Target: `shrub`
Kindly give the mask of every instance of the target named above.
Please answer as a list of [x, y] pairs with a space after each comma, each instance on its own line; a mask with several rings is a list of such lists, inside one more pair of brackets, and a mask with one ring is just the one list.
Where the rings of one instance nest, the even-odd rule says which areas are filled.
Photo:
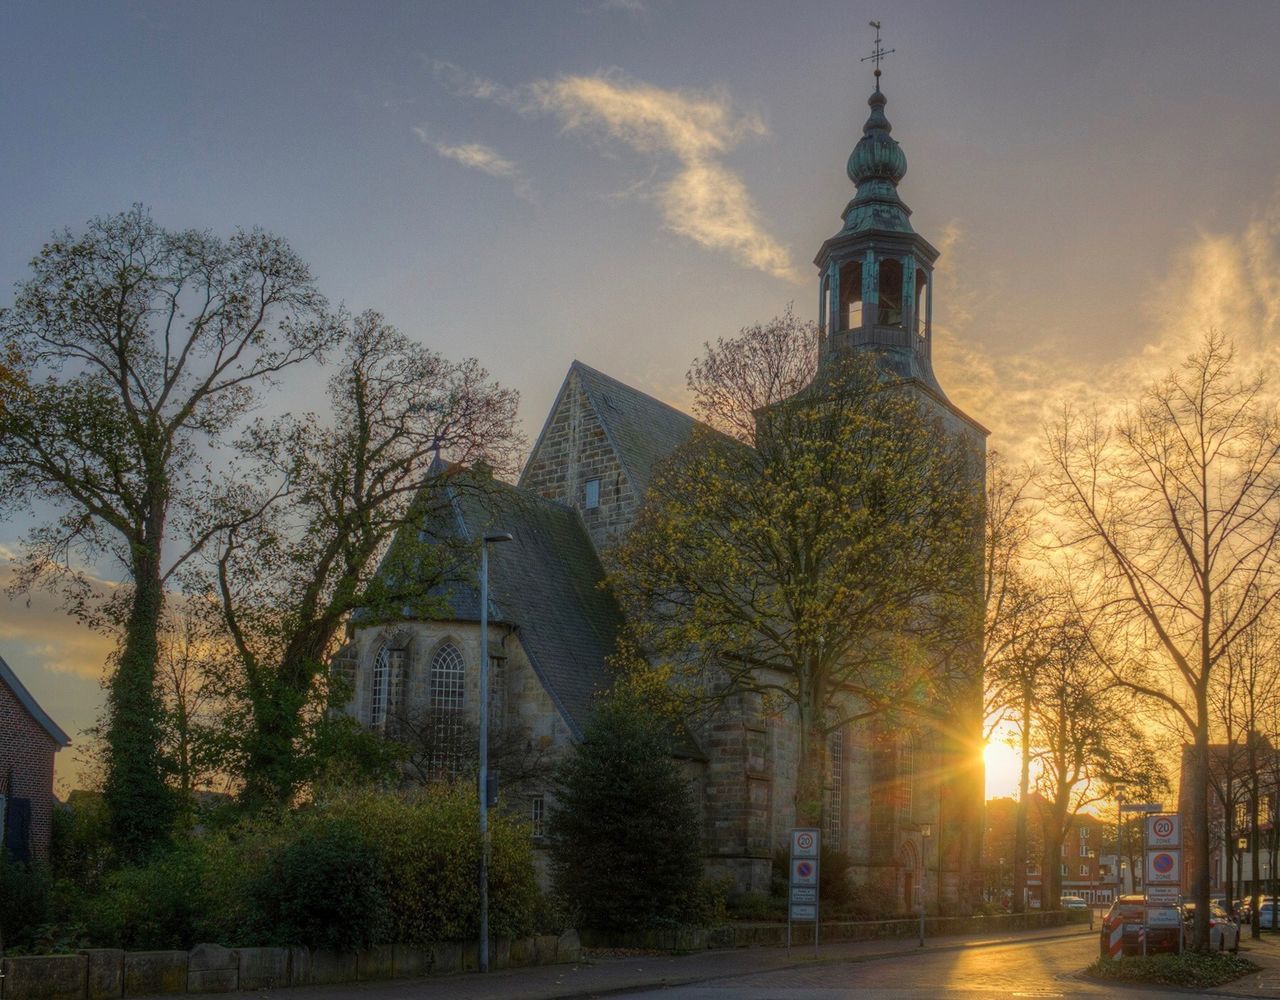
[[30, 945], [37, 927], [50, 920], [52, 883], [48, 869], [39, 863], [16, 862], [0, 847], [0, 947], [5, 947]]
[[97, 945], [139, 950], [189, 948], [195, 941], [202, 899], [203, 854], [197, 842], [183, 842], [165, 850], [144, 863], [114, 871], [105, 877], [101, 890], [89, 903], [87, 921], [90, 936]]
[[617, 695], [600, 702], [582, 738], [557, 770], [557, 800], [550, 815], [549, 830], [553, 872], [558, 893], [586, 927], [604, 930], [625, 930], [698, 919], [697, 890], [702, 868], [699, 822], [687, 784], [672, 757], [670, 731], [631, 698]]
[[283, 846], [261, 870], [250, 889], [260, 923], [258, 928], [268, 944], [303, 944], [332, 950], [355, 951], [384, 942], [389, 921], [383, 886], [387, 878], [375, 850], [355, 824], [342, 820], [316, 819], [304, 824], [299, 836]]
[[1092, 978], [1128, 982], [1148, 983], [1204, 989], [1224, 984], [1259, 969], [1258, 965], [1247, 959], [1233, 954], [1184, 952], [1180, 954], [1125, 957], [1118, 960], [1099, 958], [1086, 968], [1085, 973]]
[[[432, 786], [401, 796], [367, 791], [345, 791], [318, 806], [324, 814], [344, 818], [360, 828], [376, 851], [385, 877], [384, 894], [391, 913], [390, 935], [397, 941], [407, 943], [468, 940], [478, 934], [480, 845], [478, 835], [478, 802], [474, 790], [461, 784]], [[539, 898], [528, 827], [499, 809], [489, 813], [491, 849], [489, 872], [490, 932], [494, 937], [516, 937], [531, 931]]]

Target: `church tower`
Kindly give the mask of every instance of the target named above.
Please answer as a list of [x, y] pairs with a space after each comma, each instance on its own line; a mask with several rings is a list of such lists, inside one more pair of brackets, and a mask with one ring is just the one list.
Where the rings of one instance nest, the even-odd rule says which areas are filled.
[[932, 271], [939, 252], [911, 227], [910, 210], [898, 195], [898, 185], [907, 172], [906, 155], [891, 135], [892, 127], [885, 114], [886, 98], [879, 86], [880, 69], [876, 69], [876, 89], [867, 102], [872, 111], [848, 160], [847, 173], [858, 189], [843, 211], [843, 229], [824, 242], [814, 261], [819, 270], [820, 365], [845, 350], [874, 350], [889, 372], [916, 382], [936, 395], [943, 395], [932, 370]]
[[[847, 352], [870, 352], [885, 378], [911, 392], [974, 457], [975, 486], [982, 488], [987, 430], [948, 399], [933, 372], [933, 279], [938, 250], [912, 228], [910, 211], [897, 190], [907, 171], [907, 159], [884, 112], [887, 101], [881, 87], [879, 24], [871, 22], [877, 33], [875, 48], [875, 89], [868, 100], [870, 114], [848, 160], [847, 172], [857, 191], [842, 211], [843, 227], [823, 243], [815, 259], [819, 275], [819, 371]], [[941, 717], [918, 720], [907, 734], [872, 721], [860, 737], [870, 760], [864, 819], [868, 834], [856, 856], [873, 891], [907, 909], [917, 904], [921, 885], [926, 887], [928, 912], [967, 913], [980, 898], [980, 858], [983, 806], [981, 633], [953, 654], [949, 670], [966, 680], [956, 686], [950, 710]], [[975, 577], [973, 596], [980, 605], [983, 581]], [[981, 552], [982, 532], [978, 525], [973, 542]]]

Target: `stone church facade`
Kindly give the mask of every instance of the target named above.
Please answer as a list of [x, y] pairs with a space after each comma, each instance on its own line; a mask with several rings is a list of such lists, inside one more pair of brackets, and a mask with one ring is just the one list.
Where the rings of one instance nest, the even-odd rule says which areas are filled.
[[[491, 765], [519, 777], [503, 786], [503, 804], [526, 813], [539, 839], [550, 802], [546, 770], [581, 734], [595, 697], [610, 684], [608, 663], [623, 625], [618, 607], [603, 586], [602, 553], [631, 526], [655, 469], [690, 436], [694, 418], [577, 360], [570, 367], [517, 485], [488, 481], [481, 490], [445, 485], [444, 512], [429, 529], [473, 542], [489, 531], [509, 532], [513, 539], [490, 549], [491, 723], [520, 761]], [[981, 761], [981, 676], [975, 635], [971, 660], [972, 704], [951, 713], [946, 725], [903, 730], [862, 721], [830, 736], [823, 826], [826, 842], [849, 855], [853, 874], [884, 911], [906, 913], [919, 904], [922, 881], [929, 911], [963, 912], [978, 899], [983, 780]], [[913, 230], [897, 189], [907, 165], [884, 114], [885, 98], [878, 88], [868, 102], [872, 111], [847, 166], [858, 191], [843, 212], [844, 225], [817, 253], [821, 364], [843, 351], [871, 351], [886, 375], [917, 395], [953, 436], [980, 459], [987, 431], [949, 402], [932, 371], [932, 270], [938, 252]], [[335, 666], [347, 674], [353, 694], [346, 710], [365, 724], [392, 734], [412, 720], [425, 720], [435, 743], [429, 765], [436, 774], [454, 773], [462, 766], [468, 732], [478, 718], [479, 602], [473, 583], [461, 581], [448, 589], [447, 609], [434, 619], [358, 628]], [[741, 694], [679, 750], [703, 814], [707, 869], [730, 876], [738, 892], [768, 892], [772, 858], [793, 825], [798, 746], [796, 721], [786, 712], [764, 712], [755, 695]]]

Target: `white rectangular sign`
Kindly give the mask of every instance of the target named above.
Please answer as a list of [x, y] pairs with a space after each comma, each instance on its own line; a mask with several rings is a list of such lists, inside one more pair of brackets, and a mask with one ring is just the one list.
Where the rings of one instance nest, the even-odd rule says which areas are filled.
[[792, 859], [801, 858], [819, 858], [820, 832], [817, 828], [800, 828], [791, 830], [791, 855]]
[[1180, 848], [1180, 816], [1176, 814], [1157, 814], [1146, 816], [1146, 845], [1148, 849], [1155, 848]]
[[1147, 906], [1147, 926], [1153, 928], [1179, 927], [1181, 920], [1179, 908], [1168, 906]]
[[1149, 904], [1173, 905], [1177, 903], [1180, 895], [1180, 888], [1176, 885], [1152, 885], [1147, 888], [1146, 897]]
[[816, 887], [796, 886], [790, 887], [790, 902], [794, 904], [799, 903], [817, 904], [817, 891]]
[[790, 918], [793, 922], [808, 921], [816, 921], [817, 917], [817, 906], [812, 904], [791, 904], [790, 909]]
[[1165, 885], [1179, 885], [1181, 876], [1180, 851], [1175, 849], [1156, 849], [1147, 851], [1145, 881], [1148, 886]]

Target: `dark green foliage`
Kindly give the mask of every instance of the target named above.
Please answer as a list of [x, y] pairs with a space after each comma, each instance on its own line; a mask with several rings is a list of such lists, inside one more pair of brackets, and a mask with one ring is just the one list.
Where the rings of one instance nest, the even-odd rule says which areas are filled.
[[557, 771], [557, 801], [550, 817], [549, 831], [555, 886], [570, 910], [579, 914], [581, 927], [603, 930], [624, 930], [698, 918], [696, 898], [701, 874], [701, 834], [689, 787], [672, 757], [670, 731], [636, 700], [617, 695], [600, 703], [581, 740]]
[[6, 851], [0, 848], [0, 948], [29, 944], [36, 928], [49, 920], [51, 912], [51, 880], [48, 868], [38, 863], [22, 863], [11, 860]]
[[[295, 944], [334, 949], [357, 949], [384, 942], [427, 943], [475, 939], [478, 917], [478, 806], [471, 788], [438, 786], [405, 796], [365, 788], [333, 791], [325, 799], [301, 809], [261, 813], [176, 842], [145, 861], [116, 869], [81, 888], [67, 877], [52, 884], [44, 869], [0, 864], [0, 920], [5, 942], [40, 951], [66, 949], [76, 943], [141, 950], [184, 949], [204, 940], [232, 947]], [[491, 930], [496, 937], [519, 937], [533, 930], [540, 902], [527, 826], [499, 811], [491, 816]], [[71, 850], [67, 855], [79, 865], [85, 858]], [[64, 831], [64, 845], [77, 842]]]
[[1180, 954], [1125, 957], [1118, 960], [1098, 958], [1084, 972], [1092, 978], [1125, 982], [1147, 983], [1205, 989], [1225, 984], [1259, 969], [1258, 965], [1245, 958], [1233, 954], [1184, 952]]
[[96, 945], [141, 950], [190, 948], [196, 941], [204, 903], [202, 880], [204, 869], [204, 854], [198, 844], [185, 843], [155, 854], [144, 864], [119, 869], [106, 876], [101, 891], [88, 903], [88, 933]]
[[266, 940], [277, 945], [306, 944], [312, 947], [350, 951], [385, 942], [389, 915], [382, 892], [383, 873], [375, 850], [354, 825], [341, 821], [312, 824], [308, 834], [287, 844], [273, 857], [255, 881], [251, 891]]
[[98, 792], [72, 791], [66, 806], [53, 810], [50, 852], [50, 867], [58, 881], [72, 884], [81, 892], [95, 890], [112, 863], [113, 855], [110, 834], [110, 820], [104, 798]]

